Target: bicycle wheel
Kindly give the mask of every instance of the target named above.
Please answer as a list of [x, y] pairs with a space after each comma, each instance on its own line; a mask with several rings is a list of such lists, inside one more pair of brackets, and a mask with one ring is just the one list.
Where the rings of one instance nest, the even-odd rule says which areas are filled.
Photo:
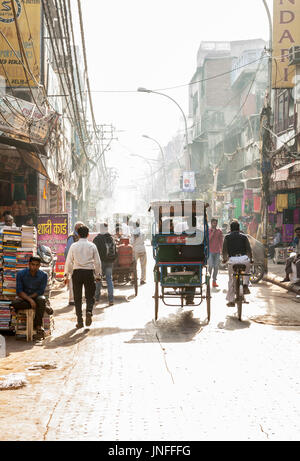
[[210, 277], [207, 277], [206, 280], [206, 300], [207, 312], [207, 316], [208, 324], [210, 320], [211, 308], [211, 299], [210, 282]]
[[155, 321], [157, 320], [158, 316], [159, 299], [159, 290], [158, 281], [156, 281], [155, 284], [155, 293], [154, 297], [155, 301]]
[[238, 317], [239, 321], [241, 321], [242, 313], [242, 307], [243, 293], [241, 293], [240, 276], [237, 276], [236, 279], [236, 300], [238, 312]]
[[263, 264], [253, 264], [250, 271], [251, 273], [252, 274], [250, 279], [252, 283], [256, 284], [257, 283], [263, 278], [265, 272]]

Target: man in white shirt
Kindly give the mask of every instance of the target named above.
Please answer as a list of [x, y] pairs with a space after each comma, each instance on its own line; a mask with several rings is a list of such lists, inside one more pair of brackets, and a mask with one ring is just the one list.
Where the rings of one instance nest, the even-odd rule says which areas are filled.
[[134, 256], [137, 264], [138, 260], [140, 260], [141, 270], [141, 280], [140, 284], [142, 285], [146, 283], [146, 275], [147, 257], [145, 245], [144, 243], [145, 239], [144, 235], [142, 234], [140, 230], [140, 226], [139, 222], [136, 222], [132, 237], [131, 238], [131, 243], [133, 247]]
[[88, 241], [89, 230], [87, 226], [82, 226], [78, 229], [79, 241], [72, 244], [69, 250], [65, 266], [65, 276], [72, 275], [72, 279], [77, 320], [76, 328], [83, 328], [82, 307], [82, 287], [84, 286], [85, 290], [86, 306], [86, 326], [90, 326], [92, 322], [92, 317], [95, 298], [95, 278], [100, 281], [101, 275], [101, 263], [97, 248], [93, 243]]

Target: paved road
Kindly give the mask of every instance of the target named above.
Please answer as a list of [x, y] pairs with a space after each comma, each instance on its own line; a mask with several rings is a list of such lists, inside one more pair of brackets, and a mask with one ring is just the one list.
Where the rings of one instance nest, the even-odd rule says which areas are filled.
[[[141, 287], [137, 298], [128, 299], [133, 292], [130, 288], [117, 291], [116, 305], [108, 308], [104, 299], [96, 306], [93, 324], [89, 329], [74, 330], [75, 319], [73, 309], [66, 307], [67, 293], [63, 293], [55, 299], [55, 333], [43, 346], [17, 345], [13, 337], [8, 342], [9, 357], [0, 362], [0, 375], [15, 371], [25, 371], [29, 384], [20, 390], [0, 392], [0, 440], [124, 440], [128, 441], [149, 440], [300, 440], [300, 410], [299, 387], [300, 379], [299, 356], [300, 304], [296, 303], [292, 295], [277, 287], [264, 283], [251, 288], [250, 303], [244, 307], [243, 323], [237, 320], [234, 308], [227, 308], [224, 301], [227, 278], [225, 273], [219, 276], [220, 288], [213, 291], [211, 323], [206, 325], [206, 306], [180, 309], [160, 307], [158, 323], [152, 321], [154, 312], [152, 275], [149, 269], [147, 284]], [[58, 368], [33, 374], [28, 373], [28, 364], [41, 360], [55, 360]], [[278, 325], [259, 323], [252, 318], [260, 321], [277, 319]], [[299, 326], [280, 326], [292, 323]]]

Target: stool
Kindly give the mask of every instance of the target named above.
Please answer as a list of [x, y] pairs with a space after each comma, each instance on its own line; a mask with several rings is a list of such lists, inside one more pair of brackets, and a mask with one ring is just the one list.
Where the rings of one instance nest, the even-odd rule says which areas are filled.
[[26, 341], [32, 341], [33, 339], [33, 328], [34, 314], [34, 310], [32, 309], [18, 309], [16, 312], [16, 321], [17, 319], [16, 326], [16, 336], [19, 332], [19, 334], [24, 333], [24, 330], [19, 330], [18, 325], [18, 318], [19, 314], [22, 314], [26, 316], [26, 331], [25, 329], [26, 335]]

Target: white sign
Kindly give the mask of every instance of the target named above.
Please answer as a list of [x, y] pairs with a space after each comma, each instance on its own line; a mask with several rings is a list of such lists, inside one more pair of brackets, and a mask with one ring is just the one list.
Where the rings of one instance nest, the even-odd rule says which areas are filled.
[[188, 171], [190, 172], [183, 172], [183, 177], [182, 190], [185, 192], [194, 192], [195, 188], [195, 173], [192, 171]]

